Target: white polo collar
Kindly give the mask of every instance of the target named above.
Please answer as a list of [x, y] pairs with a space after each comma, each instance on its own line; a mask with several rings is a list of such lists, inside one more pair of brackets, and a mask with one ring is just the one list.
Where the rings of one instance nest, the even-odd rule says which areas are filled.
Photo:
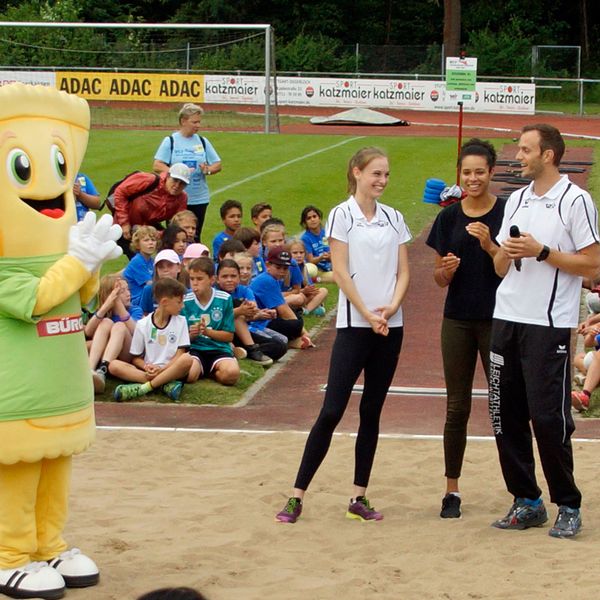
[[351, 195], [348, 200], [350, 213], [352, 217], [356, 220], [362, 220], [368, 223], [375, 223], [381, 220], [382, 216], [381, 210], [379, 202], [376, 202], [375, 214], [373, 220], [369, 222], [363, 213], [358, 203], [353, 195]]
[[567, 175], [561, 175], [560, 179], [557, 182], [551, 189], [541, 196], [537, 196], [534, 191], [534, 180], [529, 185], [527, 190], [527, 194], [531, 199], [540, 198], [544, 198], [550, 200], [557, 200], [561, 197], [564, 192], [570, 181]]

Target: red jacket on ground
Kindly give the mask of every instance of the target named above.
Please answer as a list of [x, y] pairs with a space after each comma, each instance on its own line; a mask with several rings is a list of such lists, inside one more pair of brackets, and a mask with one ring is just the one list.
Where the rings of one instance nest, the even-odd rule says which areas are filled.
[[129, 202], [128, 198], [148, 188], [155, 179], [155, 174], [151, 173], [139, 172], [131, 175], [122, 182], [114, 191], [114, 221], [120, 225], [153, 225], [172, 218], [178, 212], [187, 209], [187, 195], [184, 191], [177, 195], [170, 195], [165, 188], [165, 183], [168, 173], [164, 172], [160, 174], [158, 186], [148, 193], [137, 197]]

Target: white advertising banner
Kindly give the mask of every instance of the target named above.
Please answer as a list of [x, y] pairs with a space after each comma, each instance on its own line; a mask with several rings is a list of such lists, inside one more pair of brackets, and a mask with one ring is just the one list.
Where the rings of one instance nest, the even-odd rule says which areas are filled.
[[224, 75], [220, 76], [210, 75], [204, 75], [204, 101], [208, 103], [213, 103], [261, 105], [265, 103], [265, 78], [260, 76], [246, 76]]
[[34, 85], [55, 86], [56, 79], [54, 73], [50, 72], [20, 71], [0, 71], [0, 86], [6, 85], [12, 83], [19, 82]]
[[[349, 107], [361, 107], [437, 111], [458, 111], [458, 101], [464, 101], [464, 111], [471, 112], [533, 114], [535, 110], [535, 84], [477, 83], [475, 91], [470, 93], [451, 91], [446, 90], [446, 82], [405, 80], [278, 77], [277, 82], [278, 104], [290, 106]], [[249, 104], [264, 104], [265, 85], [263, 77], [229, 76], [214, 76], [206, 75], [204, 101], [208, 103]]]

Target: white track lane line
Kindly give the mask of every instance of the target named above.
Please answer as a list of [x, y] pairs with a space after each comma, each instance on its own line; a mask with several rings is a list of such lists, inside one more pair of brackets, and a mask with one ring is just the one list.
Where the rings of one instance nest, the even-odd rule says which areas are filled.
[[[473, 124], [475, 125], [463, 125], [463, 129], [476, 129], [504, 133], [515, 133], [520, 134], [521, 129], [519, 128], [515, 129], [489, 126], [479, 125]], [[419, 122], [410, 121], [410, 125], [429, 127], [434, 127], [457, 128], [459, 124], [441, 123]], [[561, 131], [561, 136], [566, 137], [596, 141], [600, 140], [600, 136], [582, 134], [580, 133], [572, 133]]]
[[271, 168], [227, 185], [221, 188], [211, 191], [211, 197], [246, 183], [263, 176], [277, 171], [288, 166], [328, 151], [341, 146], [364, 138], [366, 136], [359, 136], [343, 140], [343, 141], [332, 145], [306, 154], [275, 166]]

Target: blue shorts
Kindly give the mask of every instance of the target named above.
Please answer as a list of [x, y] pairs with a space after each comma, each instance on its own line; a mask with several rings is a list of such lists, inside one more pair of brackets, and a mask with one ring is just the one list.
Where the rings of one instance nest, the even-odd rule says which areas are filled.
[[235, 357], [225, 352], [218, 350], [198, 350], [190, 347], [189, 353], [200, 362], [202, 369], [201, 377], [209, 376], [213, 370], [216, 364], [222, 360], [236, 360]]

